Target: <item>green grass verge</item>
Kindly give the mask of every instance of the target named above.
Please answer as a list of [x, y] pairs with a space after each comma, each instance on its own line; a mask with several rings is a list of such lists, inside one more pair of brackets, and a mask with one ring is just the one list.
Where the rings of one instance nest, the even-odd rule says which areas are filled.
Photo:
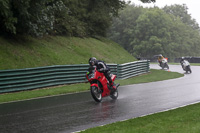
[[89, 129], [85, 131], [81, 131], [84, 133], [199, 133], [200, 131], [200, 104], [194, 104], [196, 105], [192, 105], [164, 112], [150, 115], [149, 116], [139, 117], [134, 119], [130, 119], [122, 122], [118, 122], [99, 127]]
[[26, 39], [7, 40], [1, 37], [0, 38], [0, 70], [10, 69], [31, 68], [45, 66], [58, 65], [81, 64], [88, 64], [88, 59], [93, 56], [108, 63], [115, 63], [120, 64], [134, 61], [137, 60], [118, 44], [108, 39], [102, 38], [97, 39], [91, 38], [64, 37], [60, 36], [49, 36], [42, 39], [33, 38], [29, 37], [23, 37]]
[[191, 66], [200, 66], [200, 63], [190, 63]]
[[[72, 93], [89, 90], [90, 86], [89, 83], [82, 83], [78, 84], [75, 84], [60, 86], [53, 87], [41, 89], [34, 90], [28, 91], [24, 91], [13, 93], [0, 94], [0, 103], [14, 101], [29, 99], [34, 98], [49, 96], [63, 94]], [[151, 72], [147, 74], [142, 75], [127, 79], [123, 80], [117, 80], [114, 82], [119, 83], [122, 85], [125, 85], [141, 83], [145, 83], [155, 81], [159, 81], [164, 80], [181, 77], [184, 75], [176, 72], [170, 72], [161, 70], [157, 70], [151, 69]]]
[[151, 69], [151, 73], [150, 74], [146, 74], [139, 76], [138, 76], [124, 80], [120, 80], [116, 81], [121, 84], [120, 85], [136, 84], [141, 83], [153, 82], [158, 81], [166, 80], [176, 78], [182, 77], [184, 75], [176, 72], [171, 72], [160, 70]]

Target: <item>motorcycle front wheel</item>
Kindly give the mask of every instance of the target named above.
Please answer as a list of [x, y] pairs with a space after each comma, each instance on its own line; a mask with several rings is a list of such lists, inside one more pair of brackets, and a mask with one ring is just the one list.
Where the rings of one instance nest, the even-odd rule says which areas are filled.
[[101, 102], [102, 100], [102, 96], [101, 91], [97, 88], [99, 87], [94, 86], [91, 86], [91, 94], [93, 98], [96, 102]]
[[169, 69], [169, 65], [167, 64], [166, 63], [166, 68]]
[[190, 66], [187, 66], [186, 71], [187, 74], [189, 70], [190, 73], [192, 73]]
[[111, 98], [115, 100], [116, 98], [117, 100], [118, 94], [118, 90], [116, 90], [113, 92], [112, 93], [110, 96]]

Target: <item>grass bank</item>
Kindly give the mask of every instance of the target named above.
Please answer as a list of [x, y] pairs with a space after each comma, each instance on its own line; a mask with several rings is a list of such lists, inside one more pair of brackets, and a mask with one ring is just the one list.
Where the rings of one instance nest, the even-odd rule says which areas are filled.
[[0, 70], [11, 69], [30, 68], [44, 66], [58, 65], [75, 64], [87, 64], [89, 58], [94, 56], [98, 59], [105, 61], [107, 63], [115, 63], [120, 64], [135, 61], [136, 59], [125, 50], [118, 44], [108, 39], [102, 38], [95, 39], [93, 38], [82, 38], [72, 37], [52, 36], [48, 36], [42, 39], [28, 37], [24, 37], [19, 39], [8, 40], [4, 38], [0, 37]]
[[[79, 92], [84, 91], [88, 91], [90, 87], [89, 83], [82, 83], [78, 84], [74, 84], [61, 86], [47, 88], [34, 90], [29, 91], [25, 91], [13, 93], [0, 94], [0, 103], [23, 100], [27, 99], [36, 98], [48, 96], [63, 94]], [[142, 75], [127, 79], [123, 80], [118, 80], [114, 82], [119, 83], [122, 85], [136, 84], [141, 83], [145, 83], [149, 82], [165, 80], [175, 78], [181, 77], [184, 75], [179, 73], [174, 72], [170, 72], [166, 71], [158, 70], [151, 69], [151, 72], [147, 74]]]

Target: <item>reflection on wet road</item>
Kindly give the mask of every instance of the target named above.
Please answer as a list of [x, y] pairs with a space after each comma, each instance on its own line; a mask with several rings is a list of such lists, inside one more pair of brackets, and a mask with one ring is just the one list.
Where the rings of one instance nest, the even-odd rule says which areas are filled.
[[[178, 107], [198, 102], [200, 101], [200, 82], [198, 78], [200, 74], [200, 67], [192, 66], [193, 74], [187, 74], [181, 78], [164, 81], [141, 84], [134, 85], [122, 86], [119, 89], [119, 98], [115, 101], [108, 97], [104, 99], [101, 103], [96, 103], [92, 98], [89, 92], [65, 95], [46, 98], [4, 104], [0, 104], [0, 132], [3, 133], [49, 133], [65, 133], [77, 131], [122, 120], [137, 117]], [[170, 65], [170, 70], [179, 72], [184, 73], [180, 66], [174, 65]], [[151, 68], [160, 69], [157, 65], [151, 65]]]

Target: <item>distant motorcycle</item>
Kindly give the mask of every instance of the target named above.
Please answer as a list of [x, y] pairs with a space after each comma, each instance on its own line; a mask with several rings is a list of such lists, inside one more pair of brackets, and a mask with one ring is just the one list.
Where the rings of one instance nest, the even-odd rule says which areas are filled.
[[[86, 76], [91, 85], [90, 84], [90, 88], [91, 94], [93, 98], [96, 102], [100, 102], [102, 101], [102, 97], [109, 96], [113, 99], [117, 99], [118, 95], [118, 88], [120, 84], [118, 84], [117, 83], [116, 88], [114, 91], [109, 85], [109, 83], [104, 74], [98, 71], [97, 71], [96, 67], [90, 67], [88, 72], [87, 72]], [[111, 78], [113, 82], [114, 82], [114, 81], [116, 77], [113, 73]]]
[[168, 59], [163, 57], [162, 54], [158, 54], [160, 55], [154, 55], [154, 58], [157, 58], [157, 60], [159, 64], [158, 64], [162, 69], [166, 68], [169, 69], [168, 63]]
[[158, 65], [163, 69], [165, 68], [169, 69], [168, 62], [166, 58], [164, 58], [160, 61], [162, 62]]
[[184, 71], [186, 71], [187, 74], [189, 72], [192, 73], [191, 69], [190, 64], [187, 60], [183, 60], [181, 64], [182, 67]]

